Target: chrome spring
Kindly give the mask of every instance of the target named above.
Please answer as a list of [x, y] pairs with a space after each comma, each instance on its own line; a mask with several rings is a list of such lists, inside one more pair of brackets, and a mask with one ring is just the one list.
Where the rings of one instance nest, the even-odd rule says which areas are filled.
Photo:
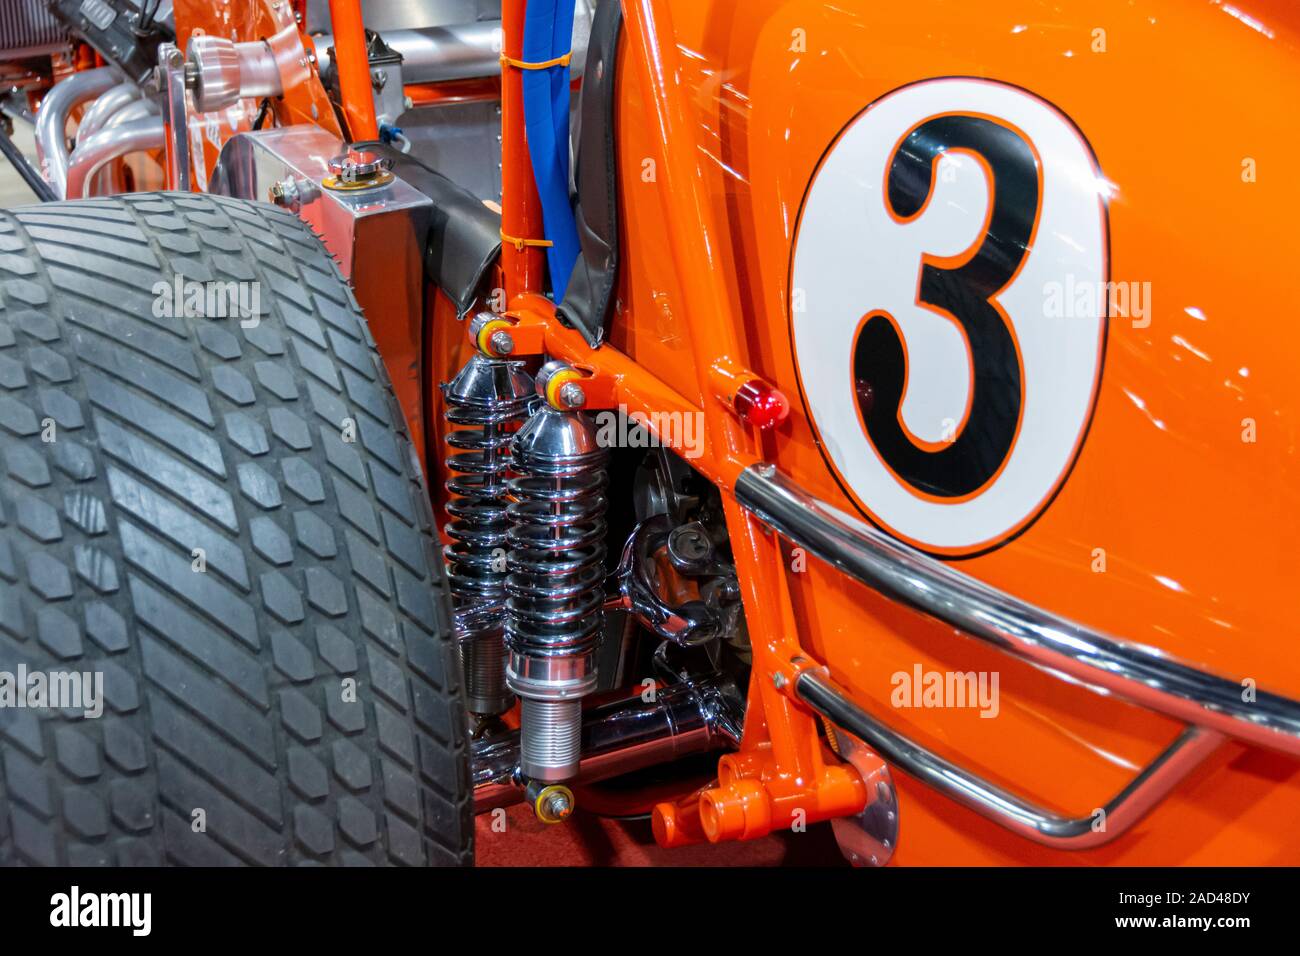
[[[547, 781], [566, 780], [578, 771], [582, 697], [596, 687], [595, 654], [603, 626], [606, 494], [608, 452], [597, 444], [595, 425], [586, 414], [543, 405], [517, 434], [512, 444], [512, 464], [518, 476], [509, 480], [511, 496], [507, 591], [506, 640], [510, 653], [508, 684], [521, 698], [521, 770], [526, 777]], [[538, 388], [543, 391], [551, 363], [538, 376]]]
[[505, 675], [506, 657], [503, 636], [509, 519], [506, 500], [510, 442], [519, 422], [525, 419], [536, 401], [532, 380], [519, 363], [475, 354], [452, 382], [443, 387], [446, 420], [454, 427], [447, 433], [449, 479], [445, 486], [452, 496], [446, 507], [451, 519], [445, 527], [449, 585], [454, 601], [455, 630], [461, 649], [469, 711], [482, 715], [505, 713], [513, 702]]
[[[605, 518], [605, 456], [603, 451], [598, 460], [552, 465], [553, 474], [512, 478], [509, 486], [515, 501], [508, 507], [513, 523], [510, 533], [509, 575], [507, 585], [512, 645], [545, 654], [580, 653], [601, 625], [599, 610], [604, 602]], [[538, 468], [538, 463], [516, 461], [516, 467]]]

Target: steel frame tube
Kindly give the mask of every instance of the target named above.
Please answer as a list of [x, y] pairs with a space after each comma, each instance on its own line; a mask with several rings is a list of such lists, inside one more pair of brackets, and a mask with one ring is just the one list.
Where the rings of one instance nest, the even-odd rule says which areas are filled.
[[329, 0], [329, 6], [339, 86], [350, 142], [370, 141], [378, 138], [378, 129], [360, 0]]

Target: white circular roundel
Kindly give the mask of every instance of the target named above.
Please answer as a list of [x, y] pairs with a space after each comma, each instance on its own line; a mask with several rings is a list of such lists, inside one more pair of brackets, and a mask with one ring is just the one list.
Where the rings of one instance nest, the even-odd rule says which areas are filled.
[[925, 551], [952, 556], [976, 554], [1011, 539], [1046, 507], [1070, 471], [1091, 419], [1101, 372], [1109, 297], [1105, 184], [1079, 131], [1055, 108], [1024, 90], [985, 80], [954, 78], [918, 82], [883, 97], [857, 116], [830, 146], [807, 191], [796, 230], [791, 271], [791, 329], [801, 389], [828, 462], [845, 490], [875, 524]]

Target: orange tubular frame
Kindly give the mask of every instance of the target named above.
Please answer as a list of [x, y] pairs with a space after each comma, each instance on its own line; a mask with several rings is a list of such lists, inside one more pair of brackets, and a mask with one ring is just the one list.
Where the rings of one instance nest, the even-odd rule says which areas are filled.
[[[699, 167], [671, 19], [665, 5], [648, 0], [624, 0], [625, 27], [654, 110], [662, 152], [659, 190], [675, 264], [690, 316], [708, 317], [708, 334], [691, 334], [708, 448], [723, 464], [720, 487], [753, 647], [750, 707], [741, 753], [721, 762], [719, 786], [703, 791], [697, 805], [661, 804], [654, 813], [658, 839], [670, 843], [670, 832], [696, 833], [695, 816], [709, 841], [757, 837], [801, 819], [810, 822], [858, 812], [867, 800], [865, 785], [855, 771], [829, 756], [821, 743], [813, 713], [791, 697], [797, 672], [811, 665], [800, 648], [777, 538], [734, 501], [732, 477], [755, 459], [754, 438], [714, 395], [712, 370], [717, 363], [748, 364], [738, 336], [739, 325], [722, 278], [731, 272], [716, 258], [720, 246]], [[760, 742], [756, 712], [761, 710], [767, 739]], [[689, 818], [685, 827], [673, 826], [684, 812]]]
[[360, 0], [330, 0], [329, 6], [334, 38], [335, 60], [344, 115], [347, 121], [349, 138], [352, 142], [377, 139], [378, 131]]
[[[758, 433], [747, 428], [732, 411], [724, 386], [748, 365], [724, 277], [730, 272], [719, 259], [720, 242], [695, 156], [691, 105], [682, 86], [673, 26], [666, 5], [649, 0], [623, 0], [626, 35], [654, 111], [660, 144], [660, 196], [675, 268], [690, 315], [708, 326], [690, 339], [698, 375], [698, 396], [683, 396], [608, 344], [592, 350], [580, 334], [557, 321], [554, 304], [541, 294], [544, 260], [538, 247], [504, 241], [501, 260], [508, 311], [504, 319], [515, 324], [516, 355], [544, 353], [567, 362], [594, 378], [592, 394], [654, 420], [664, 411], [703, 415], [706, 439], [704, 454], [691, 463], [720, 489], [753, 647], [753, 666], [742, 750], [719, 761], [719, 783], [679, 802], [658, 804], [653, 815], [657, 839], [668, 847], [703, 840], [753, 839], [778, 829], [857, 813], [868, 801], [863, 778], [822, 744], [814, 712], [793, 697], [796, 677], [816, 665], [801, 651], [778, 538], [735, 502], [734, 484], [743, 469], [760, 461]], [[517, 239], [537, 239], [543, 231], [524, 128], [520, 72], [506, 69], [502, 77], [502, 234]], [[355, 0], [330, 0], [343, 108], [355, 139], [374, 134], [374, 114], [359, 5]], [[502, 0], [503, 53], [520, 58], [526, 0]]]
[[[521, 239], [541, 238], [542, 230], [541, 206], [534, 181], [524, 127], [522, 77], [519, 70], [505, 69], [501, 75], [502, 163], [502, 204], [501, 231], [503, 235]], [[501, 256], [507, 300], [513, 302], [516, 296], [541, 290], [544, 258], [541, 248], [528, 245], [522, 247], [503, 241]], [[502, 56], [521, 59], [526, 0], [501, 0]]]
[[[754, 650], [746, 732], [741, 751], [720, 761], [718, 784], [680, 802], [657, 805], [654, 816], [657, 840], [670, 846], [703, 840], [752, 839], [799, 822], [814, 822], [858, 812], [867, 802], [866, 787], [858, 773], [832, 755], [819, 738], [815, 714], [792, 696], [798, 673], [816, 665], [801, 652], [778, 539], [734, 501], [734, 482], [743, 469], [759, 461], [758, 438], [734, 414], [718, 386], [747, 365], [736, 318], [723, 278], [729, 272], [718, 260], [719, 241], [694, 151], [690, 105], [682, 86], [672, 23], [665, 5], [648, 0], [624, 0], [625, 29], [653, 107], [661, 145], [659, 189], [674, 265], [691, 315], [707, 319], [707, 334], [690, 335], [698, 376], [698, 396], [683, 397], [608, 344], [595, 349], [556, 319], [554, 305], [539, 293], [542, 263], [540, 250], [506, 243], [502, 253], [510, 321], [517, 323], [516, 354], [542, 351], [582, 369], [603, 385], [597, 391], [650, 419], [666, 410], [703, 415], [706, 436], [705, 453], [691, 463], [720, 488]], [[541, 220], [523, 131], [520, 81], [515, 70], [503, 75], [502, 232], [510, 237], [540, 237]], [[503, 0], [503, 45], [508, 56], [519, 56], [526, 0]]]

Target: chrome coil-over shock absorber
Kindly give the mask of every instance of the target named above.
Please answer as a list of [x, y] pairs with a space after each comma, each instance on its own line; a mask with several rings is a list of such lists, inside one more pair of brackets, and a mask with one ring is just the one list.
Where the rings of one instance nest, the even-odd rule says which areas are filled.
[[537, 373], [536, 388], [544, 401], [512, 441], [511, 518], [506, 628], [509, 663], [506, 682], [520, 698], [521, 772], [525, 777], [542, 782], [561, 781], [576, 776], [580, 759], [581, 701], [596, 685], [595, 655], [603, 624], [607, 450], [598, 445], [595, 423], [579, 409], [585, 404], [580, 373], [559, 362], [549, 362]]
[[[448, 576], [454, 602], [455, 630], [460, 644], [469, 712], [479, 715], [502, 715], [514, 702], [506, 681], [506, 652], [503, 637], [508, 540], [511, 521], [507, 514], [507, 477], [510, 440], [537, 401], [532, 378], [519, 362], [490, 356], [480, 349], [443, 390], [446, 420], [453, 426], [445, 437], [451, 451], [446, 462], [452, 474], [446, 485], [451, 497], [446, 507], [451, 519], [446, 527]], [[486, 314], [473, 320], [479, 326], [495, 317]]]

